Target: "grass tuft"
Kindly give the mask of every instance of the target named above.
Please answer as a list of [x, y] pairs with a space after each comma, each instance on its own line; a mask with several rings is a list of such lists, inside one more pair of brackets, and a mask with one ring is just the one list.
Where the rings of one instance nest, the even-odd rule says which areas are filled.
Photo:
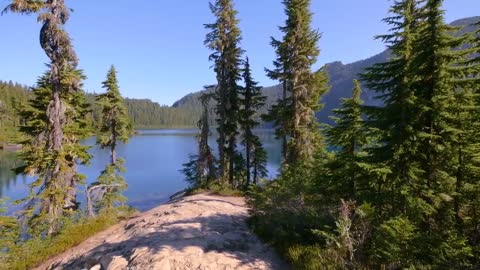
[[127, 210], [119, 210], [100, 213], [96, 218], [90, 219], [82, 218], [79, 222], [72, 224], [68, 224], [56, 235], [52, 237], [42, 238], [35, 238], [28, 240], [21, 244], [15, 246], [3, 255], [0, 252], [0, 269], [19, 270], [30, 269], [63, 252], [81, 243], [88, 238], [129, 217], [133, 211], [129, 209]]

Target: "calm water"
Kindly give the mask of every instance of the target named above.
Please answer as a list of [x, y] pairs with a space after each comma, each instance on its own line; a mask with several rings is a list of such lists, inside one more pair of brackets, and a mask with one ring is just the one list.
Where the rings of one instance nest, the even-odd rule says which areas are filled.
[[[166, 201], [170, 195], [186, 187], [186, 183], [183, 176], [179, 171], [188, 159], [188, 154], [196, 152], [196, 130], [140, 130], [138, 135], [134, 136], [127, 145], [119, 145], [118, 150], [118, 155], [126, 160], [126, 172], [124, 176], [128, 184], [128, 188], [124, 193], [128, 198], [128, 204], [142, 210], [146, 210]], [[8, 196], [11, 200], [25, 197], [28, 193], [27, 185], [34, 178], [23, 176], [17, 176], [9, 170], [17, 165], [16, 154], [11, 152], [0, 152], [0, 197]], [[87, 176], [87, 182], [93, 182], [109, 161], [109, 151], [95, 146], [95, 138], [91, 138], [83, 142], [87, 145], [92, 145], [90, 152], [93, 156], [90, 167], [80, 166], [79, 171]], [[280, 145], [270, 130], [260, 130], [256, 132], [260, 137], [269, 156], [268, 168], [270, 177], [275, 176], [280, 162]], [[210, 144], [213, 148], [217, 147], [212, 137]], [[83, 191], [79, 195], [79, 200], [83, 202]]]

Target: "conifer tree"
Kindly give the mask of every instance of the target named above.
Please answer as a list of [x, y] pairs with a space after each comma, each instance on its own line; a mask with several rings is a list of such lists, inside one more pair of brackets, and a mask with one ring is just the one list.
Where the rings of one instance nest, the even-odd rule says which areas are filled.
[[330, 165], [333, 176], [333, 182], [340, 184], [337, 190], [341, 191], [341, 199], [352, 200], [356, 199], [358, 181], [361, 176], [361, 172], [359, 164], [360, 160], [359, 154], [363, 149], [367, 142], [367, 136], [362, 117], [361, 107], [363, 102], [361, 99], [361, 90], [359, 82], [355, 80], [352, 97], [342, 99], [341, 108], [334, 110], [336, 117], [331, 117], [335, 122], [335, 126], [330, 127], [326, 130], [327, 140], [330, 146], [335, 148], [337, 152], [335, 158]]
[[0, 261], [3, 261], [4, 252], [10, 249], [15, 246], [16, 242], [20, 241], [20, 230], [19, 225], [17, 221], [17, 217], [14, 215], [6, 215], [7, 209], [6, 203], [8, 199], [7, 197], [2, 197], [0, 200]]
[[[37, 180], [30, 184], [31, 191], [29, 196], [25, 199], [25, 216], [29, 218], [31, 228], [40, 231], [46, 230], [50, 233], [56, 232], [61, 225], [61, 217], [77, 208], [77, 203], [71, 199], [75, 199], [76, 185], [83, 181], [84, 176], [76, 172], [77, 162], [81, 164], [87, 164], [91, 158], [87, 151], [88, 147], [80, 145], [80, 140], [84, 139], [90, 134], [88, 124], [84, 116], [88, 113], [89, 109], [85, 101], [83, 92], [73, 93], [67, 96], [66, 94], [61, 97], [67, 109], [65, 113], [67, 121], [64, 126], [63, 151], [59, 153], [52, 152], [48, 148], [49, 142], [46, 138], [49, 126], [47, 112], [48, 107], [51, 102], [51, 86], [49, 79], [51, 74], [47, 73], [38, 80], [36, 88], [32, 88], [33, 97], [28, 106], [22, 108], [21, 115], [25, 122], [21, 129], [24, 134], [29, 135], [23, 143], [23, 148], [21, 154], [24, 166], [17, 168], [18, 173], [36, 175]], [[57, 163], [60, 167], [56, 178], [52, 178], [52, 166]], [[56, 204], [56, 211], [61, 211], [62, 215], [57, 217], [59, 212], [50, 213]], [[52, 205], [45, 209], [46, 205]]]
[[252, 143], [252, 150], [251, 148], [252, 154], [251, 166], [252, 180], [254, 185], [257, 185], [259, 179], [267, 176], [268, 171], [266, 167], [268, 159], [267, 153], [264, 149], [262, 144], [259, 138], [255, 137]]
[[[208, 187], [209, 185], [216, 177], [215, 159], [211, 149], [209, 145], [208, 140], [211, 134], [209, 121], [210, 109], [209, 103], [213, 94], [208, 93], [204, 93], [199, 97], [202, 103], [203, 109], [202, 115], [197, 124], [200, 131], [197, 136], [198, 142], [198, 154], [190, 155], [189, 162], [183, 164], [183, 168], [181, 171], [185, 176], [187, 181], [194, 187]], [[204, 88], [208, 90], [208, 87]]]
[[93, 216], [90, 194], [93, 190], [101, 190], [103, 194], [101, 199], [97, 203], [97, 209], [106, 208], [111, 210], [115, 203], [124, 202], [125, 200], [121, 193], [128, 186], [121, 175], [125, 170], [123, 166], [124, 160], [117, 157], [116, 149], [119, 142], [128, 143], [129, 138], [133, 132], [132, 126], [128, 115], [128, 111], [119, 89], [117, 77], [117, 73], [113, 65], [108, 72], [106, 81], [103, 82], [103, 87], [107, 92], [97, 95], [97, 101], [101, 109], [101, 123], [97, 137], [97, 143], [102, 149], [109, 148], [111, 153], [111, 160], [99, 177], [97, 182], [92, 183], [87, 189], [87, 200], [89, 201], [88, 210], [90, 216]]
[[213, 53], [209, 56], [209, 60], [213, 62], [214, 69], [217, 79], [217, 85], [214, 98], [217, 102], [216, 106], [219, 155], [219, 170], [220, 176], [223, 180], [227, 180], [232, 186], [234, 183], [234, 170], [235, 160], [238, 155], [236, 148], [236, 137], [238, 134], [238, 113], [239, 109], [238, 90], [239, 87], [237, 83], [241, 78], [241, 56], [243, 52], [239, 45], [241, 38], [241, 33], [238, 27], [237, 11], [234, 8], [232, 0], [216, 0], [214, 4], [210, 2], [210, 7], [211, 11], [216, 18], [214, 23], [205, 25], [211, 32], [206, 35], [205, 44]]
[[209, 145], [208, 140], [211, 134], [210, 127], [209, 116], [210, 108], [209, 104], [213, 94], [204, 93], [200, 98], [203, 108], [202, 116], [198, 123], [198, 128], [200, 129], [200, 133], [198, 137], [199, 150], [198, 151], [199, 154], [198, 161], [199, 170], [204, 181], [199, 182], [205, 182], [206, 186], [215, 179], [215, 159], [211, 149]]
[[318, 131], [318, 126], [315, 114], [321, 107], [319, 103], [321, 95], [328, 91], [328, 81], [325, 69], [312, 73], [312, 67], [316, 62], [319, 52], [317, 45], [320, 35], [318, 31], [311, 29], [312, 14], [310, 10], [310, 0], [285, 0], [284, 2], [287, 19], [285, 25], [279, 29], [285, 34], [281, 42], [273, 39], [272, 44], [277, 50], [277, 59], [274, 63], [275, 69], [269, 73], [270, 77], [279, 79], [282, 83], [284, 90], [289, 91], [289, 98], [284, 94], [283, 104], [277, 105], [277, 112], [273, 112], [277, 123], [282, 123], [290, 138], [289, 144], [287, 148], [286, 163], [294, 164], [298, 161], [311, 161], [316, 151], [322, 147], [322, 139]]
[[[22, 156], [25, 160], [25, 166], [23, 172], [37, 175], [39, 179], [31, 184], [32, 192], [26, 205], [27, 215], [36, 217], [33, 224], [50, 234], [57, 232], [61, 225], [60, 220], [64, 214], [77, 208], [76, 197], [76, 185], [84, 178], [77, 173], [77, 161], [88, 162], [89, 158], [86, 147], [81, 146], [78, 142], [85, 134], [85, 126], [80, 116], [85, 110], [84, 98], [81, 89], [81, 80], [85, 78], [77, 68], [78, 60], [64, 26], [69, 18], [69, 11], [63, 0], [51, 0], [37, 1], [15, 0], [3, 10], [24, 14], [38, 13], [39, 22], [43, 24], [40, 33], [40, 44], [50, 60], [48, 74], [40, 79], [39, 86], [48, 97], [36, 96], [41, 100], [45, 101], [43, 111], [44, 118], [38, 118], [34, 116], [27, 121], [33, 126], [28, 126], [24, 129], [30, 137]], [[43, 128], [40, 132], [39, 128]]]
[[[253, 129], [259, 124], [255, 118], [258, 110], [265, 104], [266, 97], [262, 96], [261, 87], [256, 86], [258, 83], [253, 80], [250, 65], [248, 57], [244, 62], [243, 77], [245, 87], [240, 92], [241, 96], [240, 124], [242, 131], [242, 143], [245, 147], [246, 167], [246, 186], [248, 187], [251, 183], [251, 169], [253, 164], [252, 160], [254, 154], [260, 155], [263, 150], [259, 138], [253, 133]], [[261, 166], [259, 157], [256, 158], [257, 167]], [[258, 170], [253, 173], [258, 176]], [[256, 177], [253, 182], [256, 183]]]
[[[266, 69], [268, 77], [274, 80], [279, 80], [282, 86], [282, 94], [281, 99], [277, 100], [277, 104], [273, 105], [267, 114], [263, 116], [265, 121], [272, 122], [275, 129], [276, 136], [281, 140], [282, 146], [282, 162], [287, 162], [287, 156], [288, 136], [290, 136], [289, 130], [291, 129], [288, 124], [288, 120], [290, 116], [290, 109], [291, 99], [287, 94], [291, 91], [288, 89], [289, 85], [289, 77], [288, 60], [289, 60], [287, 48], [288, 42], [285, 35], [282, 41], [278, 40], [271, 36], [271, 45], [275, 50], [277, 57], [273, 62], [274, 69]], [[282, 32], [286, 32], [288, 30], [284, 27], [279, 27]]]
[[[392, 57], [388, 62], [376, 64], [369, 68], [363, 78], [369, 88], [375, 91], [384, 104], [383, 108], [368, 108], [370, 126], [378, 130], [380, 134], [378, 145], [370, 148], [371, 160], [375, 165], [372, 169], [379, 171], [381, 176], [377, 178], [375, 204], [380, 212], [388, 199], [396, 210], [405, 212], [408, 199], [404, 196], [410, 193], [407, 184], [417, 181], [419, 177], [420, 168], [416, 158], [418, 154], [418, 143], [415, 139], [422, 132], [420, 127], [416, 125], [418, 110], [417, 99], [412, 86], [414, 82], [415, 74], [412, 65], [414, 54], [413, 45], [418, 35], [418, 28], [421, 20], [417, 0], [405, 0], [401, 1], [395, 1], [390, 10], [393, 15], [383, 20], [391, 26], [390, 33], [385, 35], [381, 35], [377, 37], [385, 42], [392, 53]], [[389, 183], [383, 183], [385, 178], [389, 179]], [[390, 191], [402, 191], [394, 194]]]
[[[466, 86], [465, 74], [470, 73], [465, 65], [465, 58], [471, 53], [471, 49], [463, 49], [467, 39], [463, 37], [453, 37], [454, 28], [447, 26], [443, 21], [442, 1], [437, 0], [421, 1], [406, 0], [395, 2], [391, 10], [394, 15], [384, 20], [392, 25], [391, 34], [380, 36], [387, 43], [394, 56], [389, 62], [375, 65], [363, 76], [368, 86], [380, 94], [385, 106], [370, 111], [369, 116], [370, 124], [380, 131], [380, 140], [376, 147], [371, 149], [373, 167], [380, 167], [385, 175], [377, 181], [375, 205], [385, 224], [394, 224], [393, 221], [407, 217], [410, 225], [416, 230], [421, 231], [418, 235], [421, 239], [411, 239], [423, 244], [415, 248], [429, 251], [415, 258], [429, 265], [449, 265], [453, 267], [465, 266], [469, 253], [464, 237], [455, 230], [456, 200], [455, 196], [463, 182], [465, 167], [474, 168], [473, 155], [475, 142], [468, 135], [476, 124], [468, 117], [474, 108], [472, 92]], [[415, 255], [413, 250], [409, 250], [410, 261]]]
[[133, 132], [131, 122], [128, 116], [128, 111], [123, 98], [120, 93], [115, 67], [111, 66], [110, 70], [108, 71], [107, 78], [102, 84], [106, 92], [97, 96], [97, 100], [102, 112], [102, 124], [100, 128], [100, 132], [97, 137], [97, 143], [103, 148], [111, 148], [111, 164], [115, 164], [117, 160], [116, 153], [116, 147], [119, 142], [127, 143]]

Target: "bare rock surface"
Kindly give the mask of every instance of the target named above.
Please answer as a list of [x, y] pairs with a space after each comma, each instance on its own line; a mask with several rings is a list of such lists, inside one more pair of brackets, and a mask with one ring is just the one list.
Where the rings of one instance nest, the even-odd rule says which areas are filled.
[[286, 263], [282, 261], [270, 247], [265, 245], [249, 230], [245, 221], [248, 216], [248, 209], [243, 198], [235, 197], [224, 197], [205, 194], [200, 194], [179, 199], [153, 209], [129, 220], [118, 224], [88, 239], [79, 245], [41, 265], [36, 269], [73, 269], [126, 269], [137, 270], [156, 269], [160, 270], [189, 269], [207, 270], [224, 269], [289, 269]]

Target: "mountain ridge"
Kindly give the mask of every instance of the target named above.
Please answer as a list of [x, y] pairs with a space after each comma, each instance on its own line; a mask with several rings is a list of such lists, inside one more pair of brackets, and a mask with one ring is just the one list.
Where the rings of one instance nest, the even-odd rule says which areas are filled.
[[[323, 109], [317, 113], [317, 117], [321, 123], [332, 123], [328, 116], [332, 115], [332, 110], [338, 107], [342, 98], [350, 97], [353, 86], [353, 80], [358, 79], [358, 75], [364, 71], [368, 67], [374, 64], [387, 61], [390, 56], [390, 51], [387, 49], [371, 57], [361, 60], [345, 64], [340, 61], [336, 61], [326, 64], [328, 75], [329, 75], [330, 91], [323, 96], [321, 101], [324, 105]], [[186, 95], [175, 102], [171, 107], [176, 108], [193, 108], [201, 105], [197, 99], [203, 91], [197, 91]], [[471, 24], [480, 21], [480, 16], [461, 18], [450, 23], [451, 26], [464, 26], [457, 34], [462, 34], [468, 32], [472, 32], [477, 29]], [[281, 85], [273, 85], [275, 86], [264, 87], [262, 90], [267, 98], [267, 108], [276, 102], [281, 95]], [[375, 98], [377, 94], [363, 85], [362, 92], [362, 98], [367, 105], [381, 105], [381, 101]], [[267, 111], [264, 108], [263, 112]]]

